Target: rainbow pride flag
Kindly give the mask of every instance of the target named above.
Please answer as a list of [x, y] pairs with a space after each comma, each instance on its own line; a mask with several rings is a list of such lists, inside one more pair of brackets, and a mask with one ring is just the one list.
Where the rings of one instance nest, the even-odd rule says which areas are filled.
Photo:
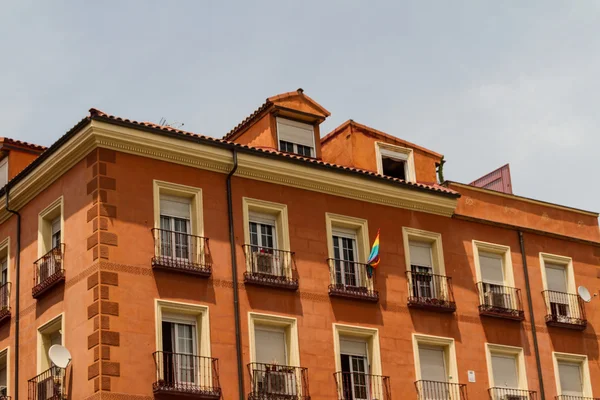
[[379, 228], [376, 237], [373, 243], [371, 251], [369, 257], [367, 261], [367, 274], [369, 278], [371, 278], [375, 269], [377, 268], [380, 262], [379, 248], [380, 246], [380, 230]]

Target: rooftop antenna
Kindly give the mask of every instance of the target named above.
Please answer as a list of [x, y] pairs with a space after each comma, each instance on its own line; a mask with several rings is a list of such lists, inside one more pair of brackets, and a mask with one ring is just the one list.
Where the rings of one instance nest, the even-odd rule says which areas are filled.
[[184, 126], [184, 123], [176, 122], [169, 123], [164, 117], [161, 117], [161, 118], [158, 125], [165, 127], [171, 127], [169, 128], [179, 129]]
[[54, 345], [49, 348], [48, 355], [51, 361], [57, 366], [64, 369], [68, 366], [71, 360], [71, 355], [68, 349], [61, 345]]

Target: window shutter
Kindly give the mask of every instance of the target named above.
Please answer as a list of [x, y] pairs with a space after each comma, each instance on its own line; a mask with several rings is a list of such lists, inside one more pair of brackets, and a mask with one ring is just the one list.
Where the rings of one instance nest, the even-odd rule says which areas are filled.
[[546, 263], [545, 266], [547, 286], [548, 290], [566, 293], [567, 291], [566, 275], [566, 271], [563, 266], [554, 264]]
[[498, 387], [519, 388], [517, 369], [516, 358], [515, 356], [501, 355], [492, 355], [491, 362], [492, 360], [492, 369], [494, 381], [494, 386]]
[[165, 195], [160, 195], [160, 214], [162, 215], [185, 219], [190, 219], [190, 206], [191, 204], [190, 199], [181, 197]]
[[281, 141], [285, 141], [310, 147], [314, 149], [314, 133], [312, 125], [302, 123], [282, 118], [277, 118], [277, 124], [279, 139]]
[[433, 266], [432, 259], [432, 247], [430, 243], [410, 241], [409, 244], [409, 249], [410, 261], [411, 265], [414, 265], [431, 267]]
[[332, 226], [332, 236], [334, 236], [346, 238], [356, 240], [357, 236], [357, 232], [358, 231], [347, 228], [339, 227], [334, 226], [333, 228]]
[[479, 259], [481, 271], [481, 277], [484, 282], [495, 283], [500, 285], [504, 285], [503, 258], [501, 255], [491, 253], [481, 252], [479, 254]]
[[271, 214], [260, 213], [251, 211], [249, 213], [249, 221], [261, 224], [276, 226], [276, 216]]
[[421, 376], [421, 380], [443, 382], [447, 382], [448, 378], [445, 365], [445, 356], [443, 348], [435, 348], [423, 347], [419, 346], [419, 357]]
[[61, 223], [60, 216], [59, 216], [52, 221], [52, 235], [56, 234], [57, 233], [61, 230], [60, 227]]
[[255, 335], [256, 362], [260, 363], [271, 364], [287, 365], [286, 352], [286, 346], [285, 333], [283, 329], [279, 330], [272, 330], [255, 328]]
[[367, 357], [367, 351], [366, 342], [364, 341], [348, 339], [349, 338], [340, 338], [340, 352], [341, 354], [362, 356]]
[[560, 384], [561, 384], [561, 395], [579, 396], [583, 396], [583, 389], [581, 372], [581, 368], [580, 364], [574, 363], [567, 363], [559, 362], [558, 364]]

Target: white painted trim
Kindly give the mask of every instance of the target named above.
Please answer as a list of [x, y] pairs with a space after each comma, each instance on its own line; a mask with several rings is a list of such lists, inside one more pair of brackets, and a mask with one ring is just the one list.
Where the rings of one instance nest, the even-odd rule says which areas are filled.
[[62, 312], [56, 316], [38, 327], [36, 331], [37, 333], [37, 375], [43, 372], [51, 366], [42, 367], [43, 351], [43, 336], [56, 332], [56, 326], [58, 321], [60, 321], [61, 344], [64, 346], [66, 342], [65, 341], [66, 332], [65, 331], [65, 320], [64, 315], [66, 313]]
[[416, 381], [421, 380], [421, 373], [419, 351], [419, 345], [426, 345], [443, 348], [445, 354], [447, 366], [447, 371], [449, 375], [448, 380], [449, 383], [459, 383], [457, 363], [455, 347], [455, 340], [451, 338], [442, 337], [416, 333], [412, 333], [412, 338]]
[[61, 234], [61, 243], [64, 243], [64, 239], [65, 235], [64, 230], [64, 197], [62, 195], [39, 213], [38, 218], [38, 258], [43, 256], [51, 250], [52, 221], [58, 216], [60, 216]]
[[480, 263], [479, 252], [486, 252], [496, 254], [502, 256], [504, 277], [504, 286], [515, 288], [513, 264], [512, 263], [512, 255], [510, 246], [503, 245], [476, 240], [472, 240], [473, 250], [473, 254], [476, 276], [476, 282], [482, 282], [482, 276]]
[[431, 243], [431, 249], [434, 273], [439, 275], [446, 276], [442, 239], [441, 234], [408, 227], [402, 227], [402, 228], [405, 262], [406, 271], [411, 271], [410, 249], [409, 242], [411, 241]]
[[203, 209], [202, 189], [195, 187], [169, 182], [157, 180], [153, 180], [153, 194], [154, 216], [154, 227], [160, 230], [160, 195], [163, 194], [180, 197], [189, 198], [191, 202], [191, 234], [199, 236], [204, 236]]
[[289, 356], [288, 362], [289, 366], [300, 367], [300, 356], [298, 334], [298, 326], [296, 318], [277, 315], [252, 312], [248, 312], [248, 323], [250, 362], [256, 362], [255, 328], [257, 324], [262, 327], [275, 327], [284, 328], [286, 335], [287, 347], [286, 351]]
[[162, 351], [162, 314], [163, 310], [175, 314], [183, 314], [195, 316], [197, 321], [196, 338], [198, 352], [197, 356], [211, 357], [210, 326], [209, 307], [205, 305], [165, 300], [155, 298], [155, 323], [156, 351]]
[[552, 254], [548, 253], [540, 252], [539, 254], [541, 273], [542, 278], [543, 290], [548, 290], [547, 283], [545, 263], [547, 262], [559, 265], [564, 266], [566, 270], [567, 280], [567, 287], [568, 293], [573, 294], [577, 293], [574, 271], [572, 258], [570, 257]]
[[383, 169], [382, 156], [390, 158], [394, 158], [394, 153], [398, 155], [397, 159], [406, 162], [407, 181], [412, 182], [416, 182], [416, 174], [413, 149], [412, 149], [383, 142], [375, 142], [375, 146], [377, 169], [379, 174], [383, 175]]
[[593, 394], [587, 354], [585, 355], [556, 352], [552, 352], [556, 386], [558, 395], [562, 393], [558, 366], [558, 362], [561, 361], [573, 363], [579, 363], [582, 370], [583, 396], [593, 398]]
[[486, 360], [489, 384], [490, 388], [500, 386], [495, 384], [493, 376], [493, 370], [491, 357], [495, 354], [500, 355], [507, 355], [515, 357], [517, 368], [517, 375], [519, 387], [514, 389], [528, 390], [528, 382], [523, 348], [489, 343], [485, 343]]

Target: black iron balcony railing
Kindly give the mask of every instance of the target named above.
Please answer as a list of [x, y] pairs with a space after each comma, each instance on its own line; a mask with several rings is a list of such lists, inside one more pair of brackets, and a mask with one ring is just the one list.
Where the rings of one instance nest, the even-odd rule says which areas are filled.
[[461, 400], [468, 400], [467, 389], [465, 384], [421, 380], [414, 383], [415, 384], [419, 400], [440, 400], [444, 399]]
[[378, 291], [374, 290], [375, 281], [374, 276], [369, 277], [367, 271], [367, 264], [330, 258], [328, 261], [330, 272], [330, 276], [329, 295], [376, 302], [380, 299]]
[[451, 279], [450, 277], [422, 272], [406, 271], [409, 292], [408, 303], [408, 307], [417, 308], [453, 313], [456, 309], [456, 304], [454, 298]]
[[0, 396], [0, 400], [11, 400], [12, 398], [11, 396], [1, 395]]
[[308, 380], [308, 372], [307, 368], [287, 366], [274, 364], [254, 363], [250, 363], [248, 366], [250, 376], [251, 392], [248, 396], [248, 400], [310, 400]]
[[246, 262], [246, 266], [247, 270], [244, 274], [244, 280], [245, 284], [260, 285], [292, 290], [298, 290], [298, 279], [294, 256], [294, 252], [270, 248], [251, 245], [247, 244], [243, 246]]
[[205, 277], [210, 277], [212, 270], [212, 260], [209, 245], [209, 239], [204, 237], [168, 230], [153, 228], [152, 230], [154, 241], [155, 252], [152, 261], [152, 267], [156, 269], [161, 269], [186, 273], [193, 274]]
[[584, 397], [580, 396], [564, 395], [557, 395], [559, 396], [555, 396], [555, 400], [600, 400], [600, 398]]
[[495, 387], [488, 390], [490, 398], [490, 400], [537, 400], [537, 393], [534, 391], [525, 390], [508, 388], [502, 387]]
[[[11, 313], [10, 310], [10, 296], [11, 282], [3, 284], [5, 285], [0, 286], [0, 323], [6, 319], [10, 318]], [[0, 400], [2, 400], [1, 394], [0, 396]]]
[[65, 244], [60, 244], [39, 259], [34, 264], [34, 270], [32, 294], [33, 298], [37, 298], [56, 285], [65, 280], [65, 274], [63, 262]]
[[205, 399], [219, 399], [221, 396], [221, 389], [219, 381], [218, 360], [214, 358], [183, 354], [158, 351], [153, 354], [156, 370], [155, 382], [153, 384], [153, 393], [168, 394], [193, 395], [194, 398]]
[[584, 330], [587, 325], [585, 310], [583, 302], [578, 295], [554, 291], [547, 290], [542, 292], [544, 297], [547, 309], [546, 322], [548, 326], [560, 327], [579, 330]]
[[478, 282], [477, 287], [479, 295], [479, 309], [480, 315], [517, 320], [524, 320], [524, 313], [523, 309], [520, 289], [483, 282]]
[[373, 375], [355, 372], [336, 372], [334, 375], [337, 387], [338, 400], [392, 400], [389, 376]]
[[54, 366], [28, 381], [28, 400], [63, 400], [67, 398], [65, 382], [65, 369]]

